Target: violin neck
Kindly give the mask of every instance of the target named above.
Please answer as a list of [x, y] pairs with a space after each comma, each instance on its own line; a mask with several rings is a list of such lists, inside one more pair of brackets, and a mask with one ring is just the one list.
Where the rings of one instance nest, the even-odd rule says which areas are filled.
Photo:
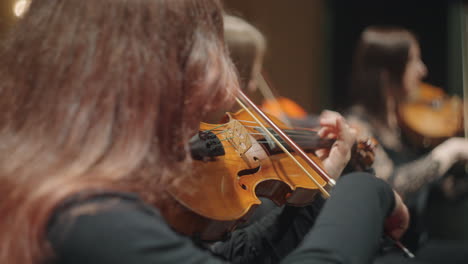
[[[313, 151], [319, 149], [326, 148], [330, 148], [336, 140], [330, 139], [324, 139], [319, 137], [316, 131], [309, 130], [305, 129], [289, 129], [284, 131], [296, 144], [304, 150]], [[266, 144], [270, 150], [274, 152], [276, 151], [280, 151], [280, 149], [273, 140], [266, 136]], [[279, 142], [285, 146], [289, 150], [287, 151], [292, 151], [288, 145], [275, 133], [269, 129]]]

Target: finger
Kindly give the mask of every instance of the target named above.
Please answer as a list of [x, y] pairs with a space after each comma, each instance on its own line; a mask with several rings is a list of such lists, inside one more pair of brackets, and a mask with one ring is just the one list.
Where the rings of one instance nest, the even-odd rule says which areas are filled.
[[317, 135], [322, 138], [327, 134], [325, 133], [329, 133], [326, 131], [330, 128], [326, 127], [322, 127], [317, 131]]
[[333, 125], [335, 124], [334, 120], [341, 118], [344, 118], [339, 113], [331, 111], [325, 110], [327, 111], [322, 112], [322, 113], [319, 118], [319, 121], [321, 121], [328, 124]]
[[334, 130], [328, 127], [323, 127], [319, 130], [318, 135], [322, 138], [327, 138], [330, 133], [334, 133]]
[[332, 132], [329, 132], [326, 137], [328, 139], [336, 139], [338, 137], [336, 133]]
[[318, 158], [322, 160], [328, 157], [329, 155], [329, 150], [327, 149], [319, 149], [315, 151], [315, 153]]
[[335, 127], [336, 125], [336, 120], [339, 118], [335, 116], [325, 116], [327, 117], [320, 118], [319, 122], [321, 126]]
[[336, 125], [339, 136], [346, 144], [351, 144], [352, 146], [356, 140], [356, 136], [354, 132], [354, 129], [350, 128], [348, 124], [346, 122], [344, 118], [338, 118], [336, 121]]
[[322, 111], [320, 116], [325, 116], [323, 117], [332, 116], [341, 116], [341, 114], [335, 111], [328, 110], [324, 110]]

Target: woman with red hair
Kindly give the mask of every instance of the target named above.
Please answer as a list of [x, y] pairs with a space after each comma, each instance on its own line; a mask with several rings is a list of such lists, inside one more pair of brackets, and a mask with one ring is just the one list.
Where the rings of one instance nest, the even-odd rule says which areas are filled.
[[[161, 213], [168, 199], [167, 186], [176, 186], [178, 177], [190, 175], [191, 161], [188, 141], [198, 130], [200, 121], [206, 114], [231, 102], [238, 92], [238, 81], [223, 40], [222, 7], [218, 0], [41, 0], [32, 2], [29, 10], [6, 39], [1, 48], [0, 81], [0, 263], [16, 264], [35, 263], [218, 263], [231, 260], [213, 254], [170, 228]], [[386, 215], [402, 216], [405, 224], [404, 206], [387, 184], [365, 173], [344, 178], [339, 182], [310, 235], [298, 237], [294, 228], [310, 229], [316, 218], [309, 218], [308, 207], [296, 208], [270, 217], [268, 221], [244, 231], [245, 262], [261, 263], [273, 247], [283, 249], [282, 237], [296, 237], [294, 245], [285, 246], [283, 251], [272, 257], [272, 262], [299, 263], [304, 261], [362, 263], [372, 258], [381, 235]], [[337, 139], [330, 153], [329, 167], [339, 173], [349, 158], [349, 148], [354, 138], [344, 120], [330, 117], [322, 119], [323, 136], [334, 134]], [[359, 239], [359, 244], [342, 244], [341, 239]], [[401, 235], [402, 228], [398, 225], [393, 229], [395, 237]], [[356, 184], [362, 184], [362, 188], [350, 199]], [[291, 253], [293, 246], [299, 248]]]

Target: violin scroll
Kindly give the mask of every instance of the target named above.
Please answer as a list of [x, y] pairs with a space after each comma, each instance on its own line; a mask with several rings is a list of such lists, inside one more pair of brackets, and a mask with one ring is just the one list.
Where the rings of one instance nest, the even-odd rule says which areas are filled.
[[369, 139], [357, 141], [355, 145], [353, 146], [351, 154], [351, 158], [349, 162], [350, 167], [357, 171], [363, 171], [369, 169], [373, 165], [375, 158], [375, 149], [378, 144], [377, 140], [373, 138], [367, 138]]

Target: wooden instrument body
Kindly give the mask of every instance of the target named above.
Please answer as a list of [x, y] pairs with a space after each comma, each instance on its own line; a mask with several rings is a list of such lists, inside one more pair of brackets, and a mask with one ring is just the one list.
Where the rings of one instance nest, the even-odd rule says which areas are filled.
[[[181, 233], [207, 241], [220, 240], [240, 223], [244, 222], [261, 202], [258, 198], [260, 196], [269, 198], [279, 205], [286, 204], [301, 206], [311, 203], [319, 192], [318, 188], [292, 160], [284, 153], [271, 153], [258, 141], [264, 138], [257, 129], [252, 128], [252, 118], [243, 110], [236, 113], [226, 115], [225, 125], [221, 131], [216, 129], [219, 125], [201, 123], [199, 131], [214, 130], [223, 145], [225, 151], [224, 155], [204, 160], [193, 160], [193, 172], [178, 179], [176, 183], [168, 189], [168, 193], [179, 203], [161, 209], [164, 216], [172, 227]], [[325, 186], [326, 182], [300, 158], [297, 159], [321, 185]], [[319, 164], [320, 160], [312, 153], [307, 155]], [[276, 124], [282, 124], [278, 120], [274, 120]]]
[[402, 129], [409, 142], [417, 147], [424, 149], [432, 148], [439, 144], [450, 137], [462, 135], [463, 131], [463, 107], [461, 99], [457, 97], [447, 97], [442, 89], [424, 83], [421, 87], [417, 96], [407, 101], [400, 104], [399, 109], [399, 121]]

